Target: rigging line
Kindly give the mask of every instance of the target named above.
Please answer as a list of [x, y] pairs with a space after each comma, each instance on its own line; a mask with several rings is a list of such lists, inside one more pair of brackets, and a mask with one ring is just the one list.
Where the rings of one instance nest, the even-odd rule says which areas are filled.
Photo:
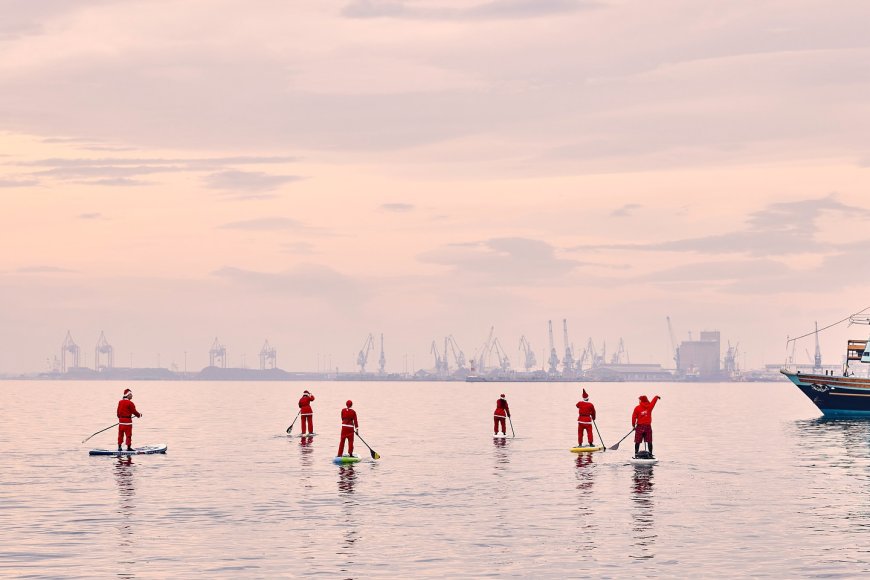
[[[867, 307], [857, 312], [852, 314], [851, 314], [845, 318], [822, 328], [818, 329], [818, 333], [819, 332], [826, 330], [832, 327], [840, 324], [850, 319], [854, 316], [861, 314], [870, 309], [870, 307]], [[813, 331], [798, 337], [787, 339], [787, 345], [790, 343], [805, 337], [815, 334], [817, 331]]]

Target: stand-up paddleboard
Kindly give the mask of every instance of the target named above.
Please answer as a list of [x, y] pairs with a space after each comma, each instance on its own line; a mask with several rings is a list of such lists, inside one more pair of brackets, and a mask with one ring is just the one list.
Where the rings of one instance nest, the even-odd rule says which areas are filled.
[[573, 447], [569, 450], [573, 453], [591, 453], [601, 451], [605, 448], [600, 445], [596, 445], [592, 446], [586, 445], [588, 446], [579, 446]]
[[506, 439], [509, 437], [505, 434], [504, 434], [498, 433], [500, 434], [494, 434], [493, 437], [495, 439]]
[[630, 463], [637, 466], [649, 466], [654, 465], [659, 461], [650, 454], [648, 450], [643, 450], [638, 452], [635, 456], [629, 459]]
[[148, 445], [135, 448], [129, 451], [125, 450], [120, 451], [116, 449], [112, 450], [102, 449], [93, 449], [89, 451], [89, 455], [94, 456], [126, 456], [133, 455], [160, 454], [165, 454], [169, 445], [165, 444], [157, 444], [155, 445]]
[[308, 434], [293, 434], [288, 437], [297, 438], [308, 438], [313, 437], [317, 435], [317, 433], [312, 433]]
[[358, 456], [354, 455], [355, 456], [338, 456], [333, 459], [333, 463], [338, 464], [350, 464], [359, 462], [362, 459]]

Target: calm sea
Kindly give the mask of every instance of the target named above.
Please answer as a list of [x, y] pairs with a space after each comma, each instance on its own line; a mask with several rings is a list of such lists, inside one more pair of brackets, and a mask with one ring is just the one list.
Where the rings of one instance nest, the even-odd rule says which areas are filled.
[[[352, 383], [96, 382], [0, 382], [0, 572], [3, 577], [248, 578], [319, 576], [328, 578], [505, 577], [753, 576], [757, 577], [856, 576], [870, 572], [870, 421], [826, 421], [790, 383], [716, 384], [587, 383], [605, 444], [612, 445], [630, 429], [630, 415], [639, 394], [664, 396], [653, 413], [657, 466], [640, 470], [627, 462], [633, 448], [630, 437], [615, 451], [580, 457], [567, 451], [576, 441], [577, 384]], [[127, 385], [144, 417], [135, 424], [134, 444], [169, 443], [168, 454], [125, 459], [87, 456], [88, 448], [114, 446], [114, 428], [83, 445], [79, 441], [113, 422], [116, 402]], [[360, 416], [361, 435], [383, 458], [349, 467], [332, 465], [338, 442], [340, 408], [349, 397]], [[309, 444], [285, 435], [303, 388], [315, 393], [315, 440]], [[491, 437], [493, 408], [501, 391], [508, 395], [517, 438], [497, 443]]]

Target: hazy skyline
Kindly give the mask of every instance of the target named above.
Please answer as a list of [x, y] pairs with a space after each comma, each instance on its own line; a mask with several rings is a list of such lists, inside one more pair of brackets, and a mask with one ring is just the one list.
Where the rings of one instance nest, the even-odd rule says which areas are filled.
[[[325, 0], [314, 3], [207, 1], [0, 0], [0, 223], [5, 244], [0, 270], [0, 372], [43, 371], [69, 329], [90, 362], [101, 330], [115, 348], [118, 367], [133, 353], [136, 366], [181, 364], [186, 350], [189, 370], [204, 367], [215, 335], [227, 346], [230, 364], [254, 366], [264, 339], [276, 347], [282, 369], [314, 370], [318, 352], [349, 371], [368, 332], [385, 335], [388, 371], [402, 371], [405, 353], [420, 367], [431, 367], [430, 343], [452, 333], [470, 358], [493, 326], [518, 369], [517, 343], [524, 333], [538, 353], [547, 347], [546, 322], [553, 319], [557, 353], [562, 356], [561, 319], [568, 318], [572, 342], [580, 350], [590, 336], [613, 347], [622, 336], [632, 361], [670, 363], [666, 315], [680, 340], [701, 330], [721, 330], [723, 342], [738, 343], [750, 368], [785, 359], [785, 340], [870, 305], [870, 276], [861, 263], [869, 248], [870, 98], [868, 4], [859, 2], [625, 2], [554, 0]], [[865, 338], [868, 328], [839, 329], [822, 337], [826, 363], [839, 361], [845, 338]]]

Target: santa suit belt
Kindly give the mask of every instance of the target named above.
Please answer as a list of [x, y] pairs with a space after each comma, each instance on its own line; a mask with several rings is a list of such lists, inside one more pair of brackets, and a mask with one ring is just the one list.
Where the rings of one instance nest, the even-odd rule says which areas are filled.
[[494, 414], [494, 417], [497, 418], [501, 418], [503, 419], [507, 417], [507, 415], [498, 415]]
[[313, 411], [312, 413], [301, 413], [301, 416], [311, 416], [313, 415]]
[[344, 428], [355, 429], [354, 425], [352, 425], [342, 424], [341, 427]]
[[119, 420], [119, 425], [122, 426], [131, 426], [133, 425], [132, 421], [128, 423], [120, 422]]
[[582, 420], [578, 420], [578, 423], [581, 424], [592, 424], [592, 422], [591, 420], [587, 421]]

